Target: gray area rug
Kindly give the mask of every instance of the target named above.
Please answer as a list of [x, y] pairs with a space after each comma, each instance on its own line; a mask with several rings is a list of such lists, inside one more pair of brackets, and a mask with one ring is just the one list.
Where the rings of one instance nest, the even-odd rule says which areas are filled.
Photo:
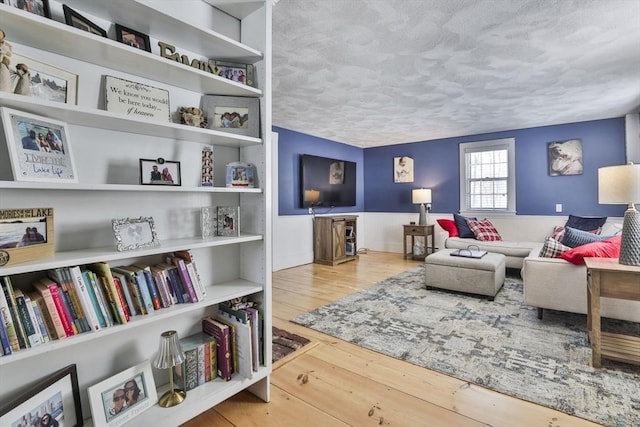
[[[509, 277], [493, 303], [478, 296], [424, 289], [424, 271], [422, 266], [385, 280], [369, 288], [299, 316], [292, 321], [310, 328], [378, 352], [519, 398], [549, 407], [608, 426], [640, 426], [640, 367], [603, 360], [603, 369], [591, 368], [591, 351], [586, 334], [586, 316], [545, 310], [543, 320], [538, 320], [536, 309], [523, 304], [522, 283], [519, 277]], [[640, 335], [640, 324], [636, 323], [603, 319], [603, 330]]]

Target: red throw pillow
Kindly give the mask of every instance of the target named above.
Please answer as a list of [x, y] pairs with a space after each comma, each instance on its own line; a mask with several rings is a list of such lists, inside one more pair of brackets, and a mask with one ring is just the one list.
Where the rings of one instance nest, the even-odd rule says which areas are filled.
[[436, 219], [437, 223], [446, 231], [449, 233], [449, 237], [455, 237], [459, 236], [458, 228], [457, 227], [454, 220], [444, 219]]
[[469, 227], [475, 236], [476, 239], [480, 241], [498, 241], [502, 240], [501, 236], [493, 225], [487, 218], [480, 220], [468, 220], [467, 222]]
[[559, 257], [567, 261], [576, 265], [584, 265], [584, 257], [616, 258], [620, 256], [621, 236], [615, 236], [608, 239], [587, 244], [580, 246], [566, 252], [562, 253]]

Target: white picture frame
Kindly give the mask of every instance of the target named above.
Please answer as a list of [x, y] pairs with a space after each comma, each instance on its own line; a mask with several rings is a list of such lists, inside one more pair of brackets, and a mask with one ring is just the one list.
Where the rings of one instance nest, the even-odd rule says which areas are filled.
[[217, 224], [216, 231], [218, 236], [233, 237], [238, 237], [240, 234], [240, 206], [221, 206], [217, 208]]
[[[94, 427], [116, 427], [122, 425], [151, 407], [157, 403], [157, 393], [151, 367], [150, 361], [148, 360], [123, 371], [88, 388], [89, 399]], [[126, 407], [126, 397], [122, 407], [114, 406], [123, 403], [121, 396], [127, 396], [125, 388], [130, 389], [136, 387], [138, 391], [137, 398], [134, 403]], [[136, 393], [134, 389], [132, 393]]]
[[[12, 92], [14, 91], [18, 82], [19, 78], [15, 68], [17, 64], [25, 64], [30, 72], [31, 86], [31, 92], [30, 96], [44, 100], [54, 102], [58, 102], [76, 105], [77, 101], [78, 75], [68, 71], [13, 52], [11, 59], [13, 68], [11, 72], [12, 76]], [[55, 84], [49, 85], [49, 89], [44, 89], [47, 87], [43, 82], [47, 80]]]
[[73, 156], [66, 123], [56, 120], [0, 106], [0, 111], [7, 143], [14, 180], [19, 181], [51, 182], [60, 183], [78, 183], [78, 179]]
[[152, 217], [140, 217], [136, 218], [124, 218], [111, 220], [118, 251], [123, 251], [139, 249], [149, 247], [155, 247], [160, 245], [156, 231], [154, 221]]
[[207, 118], [209, 128], [214, 130], [259, 138], [260, 134], [259, 98], [210, 95], [203, 95], [202, 100], [202, 108]]

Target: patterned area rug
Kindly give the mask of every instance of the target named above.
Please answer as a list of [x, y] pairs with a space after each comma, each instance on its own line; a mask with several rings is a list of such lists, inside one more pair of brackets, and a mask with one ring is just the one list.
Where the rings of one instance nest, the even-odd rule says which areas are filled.
[[275, 362], [283, 358], [306, 345], [311, 341], [304, 337], [285, 331], [274, 326], [272, 329], [272, 361]]
[[[538, 320], [535, 308], [523, 304], [521, 278], [509, 277], [493, 303], [477, 296], [434, 290], [424, 290], [424, 270], [422, 266], [385, 280], [369, 288], [297, 317], [294, 322], [372, 350], [513, 396], [609, 426], [640, 426], [640, 367], [603, 360], [603, 369], [591, 368], [591, 350], [586, 338], [586, 316], [545, 310], [543, 320]], [[603, 319], [603, 330], [640, 335], [640, 324]]]

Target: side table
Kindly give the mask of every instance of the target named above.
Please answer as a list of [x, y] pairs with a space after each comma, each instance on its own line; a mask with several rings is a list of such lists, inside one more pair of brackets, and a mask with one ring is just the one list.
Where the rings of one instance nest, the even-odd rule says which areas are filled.
[[[403, 249], [404, 259], [412, 258], [417, 260], [424, 259], [430, 252], [433, 253], [435, 244], [434, 241], [434, 225], [419, 225], [411, 224], [409, 225], [403, 225]], [[425, 247], [425, 254], [421, 256], [414, 256], [413, 251], [416, 236], [424, 237]], [[411, 237], [411, 242], [410, 251], [407, 253], [407, 237]], [[428, 247], [429, 236], [431, 236], [431, 245]]]
[[628, 266], [619, 263], [617, 258], [585, 258], [588, 277], [587, 293], [588, 311], [587, 329], [592, 348], [592, 367], [600, 368], [602, 358], [636, 364], [640, 364], [640, 338], [632, 336], [601, 332], [600, 298], [604, 297], [640, 301], [640, 266]]

